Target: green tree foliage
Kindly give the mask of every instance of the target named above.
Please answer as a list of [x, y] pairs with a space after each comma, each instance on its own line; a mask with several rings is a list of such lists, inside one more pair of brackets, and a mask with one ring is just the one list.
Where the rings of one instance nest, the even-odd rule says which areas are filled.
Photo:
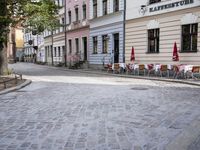
[[23, 26], [31, 30], [33, 30], [37, 31], [37, 33], [43, 32], [45, 30], [43, 29], [54, 30], [59, 25], [57, 19], [57, 18], [59, 7], [55, 4], [54, 0], [0, 0], [0, 49], [2, 49], [3, 45], [2, 43], [6, 42], [7, 38], [7, 35], [9, 31], [8, 28], [10, 26]]

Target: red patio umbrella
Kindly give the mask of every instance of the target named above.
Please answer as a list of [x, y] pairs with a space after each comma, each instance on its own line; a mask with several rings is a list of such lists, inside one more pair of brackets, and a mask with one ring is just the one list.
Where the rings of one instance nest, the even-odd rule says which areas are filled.
[[134, 47], [132, 47], [131, 55], [131, 59], [129, 60], [134, 61], [135, 59]]
[[176, 41], [174, 44], [173, 55], [173, 59], [172, 57], [173, 61], [179, 61], [179, 58], [177, 48]]

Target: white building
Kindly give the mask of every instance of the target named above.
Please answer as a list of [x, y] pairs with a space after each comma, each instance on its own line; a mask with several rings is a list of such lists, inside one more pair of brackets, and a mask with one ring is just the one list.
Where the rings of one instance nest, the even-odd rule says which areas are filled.
[[96, 68], [100, 68], [103, 64], [124, 62], [124, 21], [124, 1], [122, 0], [90, 0], [90, 46], [89, 61], [90, 67]]
[[[65, 50], [66, 52], [65, 45], [65, 31], [64, 26], [62, 26], [53, 31], [54, 32], [49, 31], [45, 30], [44, 33], [44, 39], [45, 57], [45, 61], [50, 65], [57, 65], [61, 63], [65, 63]], [[61, 25], [65, 25], [65, 13], [64, 0], [55, 0], [56, 4], [60, 6], [61, 8], [59, 11], [58, 19]], [[52, 35], [53, 32], [53, 36]]]
[[200, 0], [127, 0], [126, 25], [126, 62], [129, 63], [130, 62], [130, 58], [132, 46], [134, 46], [135, 52], [136, 63], [154, 63], [173, 64], [172, 58], [173, 52], [173, 46], [176, 41], [179, 53], [179, 64], [200, 64], [200, 4]]

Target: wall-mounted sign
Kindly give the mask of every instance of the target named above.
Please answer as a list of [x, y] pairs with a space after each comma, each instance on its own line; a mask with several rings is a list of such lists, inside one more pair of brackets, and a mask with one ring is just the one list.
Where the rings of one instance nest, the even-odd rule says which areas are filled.
[[163, 5], [153, 7], [149, 8], [149, 12], [154, 12], [166, 9], [178, 7], [190, 4], [194, 3], [194, 0], [184, 0], [176, 2], [175, 2]]

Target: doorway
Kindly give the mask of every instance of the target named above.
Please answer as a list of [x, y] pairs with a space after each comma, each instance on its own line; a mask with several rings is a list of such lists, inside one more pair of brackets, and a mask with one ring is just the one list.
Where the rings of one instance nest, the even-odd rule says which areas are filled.
[[114, 46], [114, 63], [119, 63], [119, 33], [117, 33], [113, 35], [114, 42], [113, 40], [114, 44], [113, 42]]
[[83, 37], [82, 39], [83, 47], [83, 58], [84, 56], [83, 60], [86, 61], [87, 61], [87, 37]]

